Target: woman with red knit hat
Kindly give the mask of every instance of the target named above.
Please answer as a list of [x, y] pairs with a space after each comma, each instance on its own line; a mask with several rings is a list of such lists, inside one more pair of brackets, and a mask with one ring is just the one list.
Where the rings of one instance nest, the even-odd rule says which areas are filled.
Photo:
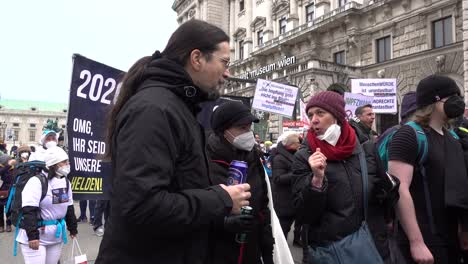
[[[374, 196], [385, 174], [376, 155], [374, 143], [360, 145], [355, 131], [345, 118], [345, 103], [343, 97], [334, 92], [326, 91], [317, 94], [311, 98], [306, 107], [306, 111], [310, 120], [310, 128], [304, 141], [303, 146], [296, 154], [293, 164], [293, 185], [294, 205], [303, 223], [308, 224], [307, 241], [309, 263], [339, 263], [338, 258], [345, 263], [385, 263], [390, 263], [388, 246], [386, 238], [385, 225], [383, 209], [378, 210], [376, 204], [384, 202]], [[343, 243], [353, 236], [362, 235], [366, 236], [365, 243], [358, 246], [359, 250], [355, 250], [350, 244], [342, 247], [336, 244]], [[353, 257], [343, 255], [337, 250], [331, 250], [332, 247], [339, 249], [340, 247], [349, 253], [358, 254]], [[383, 241], [376, 241], [377, 233], [383, 231]], [[366, 191], [366, 197], [362, 194]]]

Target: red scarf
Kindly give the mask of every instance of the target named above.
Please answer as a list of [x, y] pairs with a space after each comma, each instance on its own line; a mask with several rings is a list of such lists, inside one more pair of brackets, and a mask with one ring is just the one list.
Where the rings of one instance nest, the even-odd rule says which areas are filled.
[[326, 156], [328, 160], [343, 160], [351, 156], [354, 150], [356, 143], [356, 135], [354, 130], [346, 120], [341, 127], [341, 134], [336, 146], [331, 146], [328, 142], [318, 139], [313, 129], [309, 129], [307, 136], [308, 143], [311, 150], [313, 153], [318, 148], [320, 148], [321, 152]]

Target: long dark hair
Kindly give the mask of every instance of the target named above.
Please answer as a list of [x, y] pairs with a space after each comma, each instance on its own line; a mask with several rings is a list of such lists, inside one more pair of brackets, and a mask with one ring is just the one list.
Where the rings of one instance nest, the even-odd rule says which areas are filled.
[[[163, 52], [159, 55], [175, 62], [179, 64], [183, 67], [187, 64], [189, 58], [192, 51], [197, 49], [204, 53], [208, 61], [211, 57], [210, 54], [218, 49], [218, 44], [224, 42], [229, 42], [229, 37], [222, 29], [203, 21], [193, 19], [181, 25], [171, 36]], [[116, 124], [116, 119], [125, 104], [132, 96], [136, 94], [138, 88], [144, 80], [143, 77], [146, 67], [154, 59], [158, 59], [148, 56], [140, 59], [135, 63], [123, 77], [120, 92], [116, 101], [109, 114], [107, 122], [107, 132], [106, 139], [107, 151], [103, 158], [107, 160], [111, 159], [113, 148], [113, 144], [112, 140]]]
[[56, 167], [55, 166], [57, 165], [52, 165], [54, 166], [50, 166], [48, 169], [48, 177], [47, 177], [49, 180], [56, 176], [57, 175], [56, 171]]

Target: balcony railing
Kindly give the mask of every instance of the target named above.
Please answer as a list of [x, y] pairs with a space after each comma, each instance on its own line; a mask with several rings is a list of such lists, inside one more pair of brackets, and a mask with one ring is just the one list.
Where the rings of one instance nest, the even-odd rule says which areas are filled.
[[347, 11], [351, 9], [358, 9], [362, 7], [362, 5], [358, 3], [354, 2], [348, 2], [343, 6], [333, 10], [313, 20], [303, 24], [272, 39], [267, 41], [256, 50], [252, 55], [256, 55], [284, 41], [285, 41], [295, 35], [301, 35], [307, 32], [315, 29], [321, 26], [325, 23], [327, 23], [331, 20], [338, 15]]

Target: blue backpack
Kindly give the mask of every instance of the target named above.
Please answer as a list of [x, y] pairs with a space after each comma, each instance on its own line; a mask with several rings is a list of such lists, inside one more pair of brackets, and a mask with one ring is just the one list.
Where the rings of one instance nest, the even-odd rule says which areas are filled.
[[[413, 121], [405, 123], [414, 129], [416, 135], [418, 147], [418, 154], [417, 156], [418, 168], [423, 179], [424, 190], [426, 203], [426, 207], [429, 218], [430, 225], [432, 233], [436, 233], [435, 229], [435, 225], [433, 220], [433, 216], [429, 189], [428, 182], [424, 165], [427, 159], [428, 151], [428, 142], [427, 137], [424, 131], [420, 125]], [[398, 125], [391, 128], [392, 130], [386, 134], [383, 138], [379, 139], [377, 144], [378, 152], [383, 164], [386, 171], [388, 171], [388, 148], [391, 141], [394, 135], [398, 130], [402, 126]], [[459, 138], [457, 134], [452, 130], [450, 132], [453, 137], [458, 140]]]
[[[408, 125], [414, 130], [416, 135], [418, 146], [418, 165], [423, 165], [427, 158], [428, 148], [427, 137], [422, 127], [413, 121], [406, 123]], [[387, 172], [388, 168], [388, 148], [391, 141], [393, 137], [398, 130], [402, 125], [398, 125], [391, 128], [393, 130], [386, 135], [381, 140], [380, 138], [377, 146], [379, 155], [383, 163], [384, 167]]]

